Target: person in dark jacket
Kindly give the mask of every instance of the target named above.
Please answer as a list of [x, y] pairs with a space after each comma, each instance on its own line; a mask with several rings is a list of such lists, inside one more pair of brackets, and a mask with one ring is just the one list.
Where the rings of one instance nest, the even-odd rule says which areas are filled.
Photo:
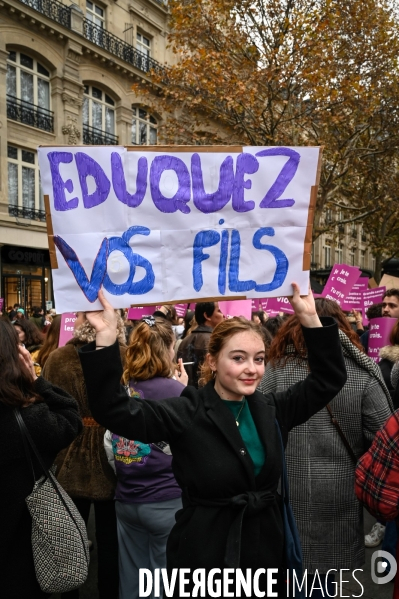
[[33, 306], [32, 310], [32, 314], [29, 318], [29, 320], [35, 324], [40, 332], [43, 332], [43, 328], [45, 324], [45, 320], [44, 311], [42, 307], [38, 306]]
[[[2, 475], [2, 483], [0, 497], [0, 540], [1, 596], [8, 599], [41, 599], [49, 596], [40, 589], [36, 578], [32, 552], [31, 535], [32, 521], [24, 499], [32, 492], [34, 483], [31, 466], [27, 459], [20, 430], [14, 412], [14, 408], [19, 408], [25, 424], [47, 468], [51, 466], [58, 452], [69, 444], [78, 434], [82, 428], [76, 401], [67, 393], [42, 378], [37, 378], [30, 353], [19, 342], [15, 328], [8, 322], [0, 320], [0, 419], [2, 430], [0, 437], [0, 467]], [[38, 479], [42, 474], [40, 467], [35, 468], [35, 478]]]
[[[281, 500], [278, 490], [283, 458], [278, 428], [286, 444], [289, 430], [305, 421], [329, 402], [345, 384], [346, 375], [336, 322], [327, 318], [324, 328], [316, 313], [312, 295], [301, 298], [298, 286], [293, 283], [294, 293], [291, 302], [302, 325], [309, 356], [310, 373], [306, 379], [283, 392], [263, 395], [256, 390], [264, 371], [265, 345], [258, 326], [248, 320], [238, 317], [222, 321], [212, 333], [202, 376], [205, 386], [200, 389], [186, 387], [180, 396], [159, 401], [143, 400], [129, 397], [119, 382], [122, 372], [116, 340], [114, 311], [101, 291], [98, 296], [105, 310], [86, 314], [97, 331], [96, 342], [83, 347], [79, 352], [91, 408], [96, 419], [114, 432], [128, 438], [137, 438], [146, 443], [167, 439], [171, 447], [175, 478], [183, 490], [183, 509], [177, 514], [176, 523], [170, 534], [167, 549], [167, 566], [169, 579], [174, 568], [203, 569], [207, 572], [214, 568], [240, 568], [243, 574], [248, 567], [252, 570], [277, 568], [278, 597], [286, 597], [285, 576], [284, 529]], [[259, 588], [265, 592], [268, 577], [260, 575]], [[179, 585], [175, 585], [174, 596], [179, 597]]]
[[[81, 434], [64, 450], [59, 453], [55, 462], [57, 466], [57, 479], [73, 500], [83, 519], [87, 525], [91, 504], [94, 508], [98, 560], [98, 587], [99, 599], [118, 599], [119, 578], [118, 571], [118, 552], [117, 529], [114, 497], [116, 478], [108, 462], [103, 443], [105, 430], [92, 416], [88, 403], [83, 375], [77, 351], [82, 346], [95, 339], [95, 331], [86, 318], [84, 312], [78, 312], [75, 324], [74, 337], [64, 346], [53, 351], [46, 362], [43, 371], [43, 376], [73, 394], [77, 401], [84, 426]], [[120, 359], [124, 359], [126, 349], [124, 344], [125, 334], [122, 318], [116, 313], [117, 322]], [[62, 594], [62, 599], [78, 599], [80, 590], [76, 589]]]
[[198, 383], [200, 368], [204, 361], [208, 348], [210, 335], [217, 324], [222, 321], [224, 317], [219, 307], [218, 302], [204, 302], [196, 304], [195, 311], [195, 319], [198, 326], [187, 336], [180, 343], [177, 354], [177, 358], [182, 360], [187, 363], [188, 384], [198, 387]]

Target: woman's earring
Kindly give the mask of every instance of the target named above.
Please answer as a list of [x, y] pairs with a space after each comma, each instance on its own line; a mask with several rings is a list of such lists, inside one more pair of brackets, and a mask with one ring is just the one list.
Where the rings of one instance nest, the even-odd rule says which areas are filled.
[[216, 371], [212, 371], [213, 378], [215, 379], [216, 377]]

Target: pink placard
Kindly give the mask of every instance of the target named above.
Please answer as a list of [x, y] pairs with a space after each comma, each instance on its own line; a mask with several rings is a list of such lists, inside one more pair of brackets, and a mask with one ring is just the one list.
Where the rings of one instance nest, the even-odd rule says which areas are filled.
[[260, 307], [259, 309], [260, 300], [258, 299], [252, 299], [252, 304], [251, 308], [252, 312], [259, 311]]
[[267, 309], [268, 313], [269, 311], [284, 312], [290, 314], [294, 314], [294, 310], [291, 305], [287, 297], [280, 297], [276, 298], [271, 298], [268, 300]]
[[187, 312], [188, 305], [186, 304], [175, 304], [175, 306], [176, 312], [178, 317], [182, 317], [184, 318]]
[[382, 302], [386, 292], [386, 287], [382, 286], [383, 287], [377, 287], [363, 292], [363, 324], [367, 324], [368, 320], [366, 316], [366, 312], [369, 307], [374, 304]]
[[326, 298], [330, 299], [337, 302], [341, 308], [344, 300], [348, 295], [359, 278], [360, 272], [359, 268], [342, 264], [334, 265], [321, 295]]
[[141, 306], [143, 307], [139, 307], [129, 308], [127, 314], [127, 318], [131, 320], [139, 320], [144, 317], [147, 317], [153, 314], [156, 309], [154, 306]]
[[268, 308], [268, 301], [270, 301], [266, 298], [267, 299], [259, 299], [259, 309], [264, 310], [262, 311], [266, 312]]
[[75, 313], [63, 313], [61, 316], [60, 332], [59, 339], [59, 347], [64, 346], [73, 336], [74, 328], [74, 324], [76, 320], [76, 316]]
[[390, 344], [391, 346], [389, 338], [393, 328], [397, 322], [397, 318], [380, 317], [370, 321], [368, 349], [368, 356], [373, 359], [377, 364], [380, 360], [379, 353], [381, 348]]
[[345, 311], [349, 311], [354, 309], [359, 311], [363, 311], [363, 292], [368, 289], [368, 277], [359, 277], [358, 281], [356, 282], [351, 290], [341, 305], [341, 308]]
[[351, 291], [348, 295], [343, 301], [340, 306], [343, 311], [348, 312], [352, 310], [362, 311], [363, 307], [363, 295], [361, 291]]
[[219, 307], [223, 314], [228, 318], [236, 316], [241, 316], [251, 321], [251, 310], [252, 300], [250, 299], [248, 300], [219, 301]]
[[0, 298], [0, 313], [3, 309], [4, 305], [4, 298]]
[[354, 286], [357, 290], [366, 291], [368, 290], [368, 281], [369, 281], [368, 277], [359, 277], [358, 281], [356, 282]]

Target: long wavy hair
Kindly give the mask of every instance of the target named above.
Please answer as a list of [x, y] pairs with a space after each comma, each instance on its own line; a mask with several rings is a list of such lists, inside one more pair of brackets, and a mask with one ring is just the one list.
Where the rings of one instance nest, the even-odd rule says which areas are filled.
[[172, 376], [173, 368], [173, 362], [169, 351], [170, 347], [175, 341], [175, 336], [170, 322], [163, 318], [154, 318], [152, 327], [144, 321], [140, 322], [131, 333], [129, 344], [126, 353], [126, 358], [125, 369], [123, 375], [123, 380], [126, 385], [132, 379], [138, 381], [144, 381], [156, 377], [163, 377], [168, 378]]
[[51, 352], [58, 348], [61, 322], [61, 315], [57, 315], [53, 317], [53, 318], [46, 335], [43, 345], [40, 350], [37, 357], [37, 361], [40, 365], [43, 368]]
[[14, 327], [20, 327], [24, 331], [25, 335], [25, 341], [23, 342], [28, 350], [32, 347], [40, 346], [43, 344], [44, 336], [39, 330], [35, 323], [26, 318], [21, 320], [16, 320], [14, 323]]
[[[289, 360], [307, 360], [307, 351], [302, 331], [301, 325], [296, 315], [291, 315], [283, 324], [276, 334], [269, 351], [268, 360], [273, 366], [280, 362], [284, 364]], [[339, 328], [360, 351], [364, 354], [364, 349], [359, 340], [357, 333], [352, 329], [348, 320], [344, 313], [335, 301], [324, 298], [317, 298], [315, 302], [317, 314], [321, 317], [333, 317]], [[293, 351], [287, 351], [289, 346], [293, 346]]]
[[[233, 337], [234, 335], [245, 332], [250, 332], [256, 334], [262, 341], [265, 345], [265, 351], [266, 349], [266, 345], [265, 338], [262, 332], [262, 327], [242, 317], [235, 317], [228, 319], [226, 319], [219, 323], [211, 333], [208, 349], [208, 355], [216, 359], [217, 359], [221, 351], [229, 339]], [[199, 386], [203, 386], [213, 379], [213, 372], [206, 358], [200, 369]]]
[[17, 332], [11, 323], [1, 319], [0, 322], [0, 402], [9, 406], [20, 407], [26, 405], [27, 401], [33, 399], [37, 402], [41, 401], [40, 397], [34, 390], [33, 382], [23, 366], [18, 349], [19, 340]]

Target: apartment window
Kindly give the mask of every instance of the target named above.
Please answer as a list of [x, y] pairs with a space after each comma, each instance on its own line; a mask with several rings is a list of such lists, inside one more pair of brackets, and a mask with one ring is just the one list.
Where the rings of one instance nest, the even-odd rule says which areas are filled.
[[157, 145], [157, 122], [155, 118], [146, 111], [140, 108], [132, 107], [133, 113], [131, 143], [134, 145]]
[[103, 8], [89, 0], [86, 0], [86, 18], [90, 21], [102, 28], [105, 28], [105, 14]]
[[333, 221], [333, 214], [332, 209], [327, 209], [326, 212], [325, 217], [325, 221], [327, 225]]
[[136, 40], [136, 45], [137, 49], [148, 57], [150, 57], [151, 51], [151, 40], [142, 34], [138, 32], [137, 31]]
[[[84, 143], [112, 143], [110, 140], [115, 137], [115, 102], [110, 96], [100, 89], [96, 87], [86, 85], [84, 89], [83, 115], [84, 137]], [[107, 137], [108, 141], [87, 141], [86, 138], [89, 131], [94, 135], [106, 134], [102, 137]]]
[[315, 245], [313, 242], [311, 252], [311, 265], [312, 267], [316, 267], [317, 266], [316, 259], [316, 254]]
[[43, 198], [40, 187], [40, 182], [37, 153], [33, 151], [17, 147], [12, 145], [8, 145], [8, 193], [9, 205], [12, 206], [32, 210], [44, 210], [44, 205]]
[[360, 253], [360, 268], [364, 269], [365, 267], [366, 256], [366, 252], [365, 250], [361, 250]]
[[342, 264], [343, 262], [343, 246], [344, 245], [340, 244], [336, 247], [335, 252], [335, 263], [338, 264]]
[[375, 257], [373, 256], [371, 256], [371, 269], [373, 273], [375, 273], [376, 261]]
[[7, 99], [7, 118], [18, 121], [28, 125], [49, 131], [53, 131], [53, 114], [50, 110], [50, 74], [48, 70], [36, 60], [23, 53], [15, 51], [10, 51], [8, 56], [7, 65], [6, 87]]
[[349, 253], [349, 265], [351, 266], [355, 266], [355, 250], [353, 249], [351, 249]]
[[331, 261], [331, 247], [327, 245], [325, 245], [324, 248], [324, 256], [325, 268], [332, 266]]

